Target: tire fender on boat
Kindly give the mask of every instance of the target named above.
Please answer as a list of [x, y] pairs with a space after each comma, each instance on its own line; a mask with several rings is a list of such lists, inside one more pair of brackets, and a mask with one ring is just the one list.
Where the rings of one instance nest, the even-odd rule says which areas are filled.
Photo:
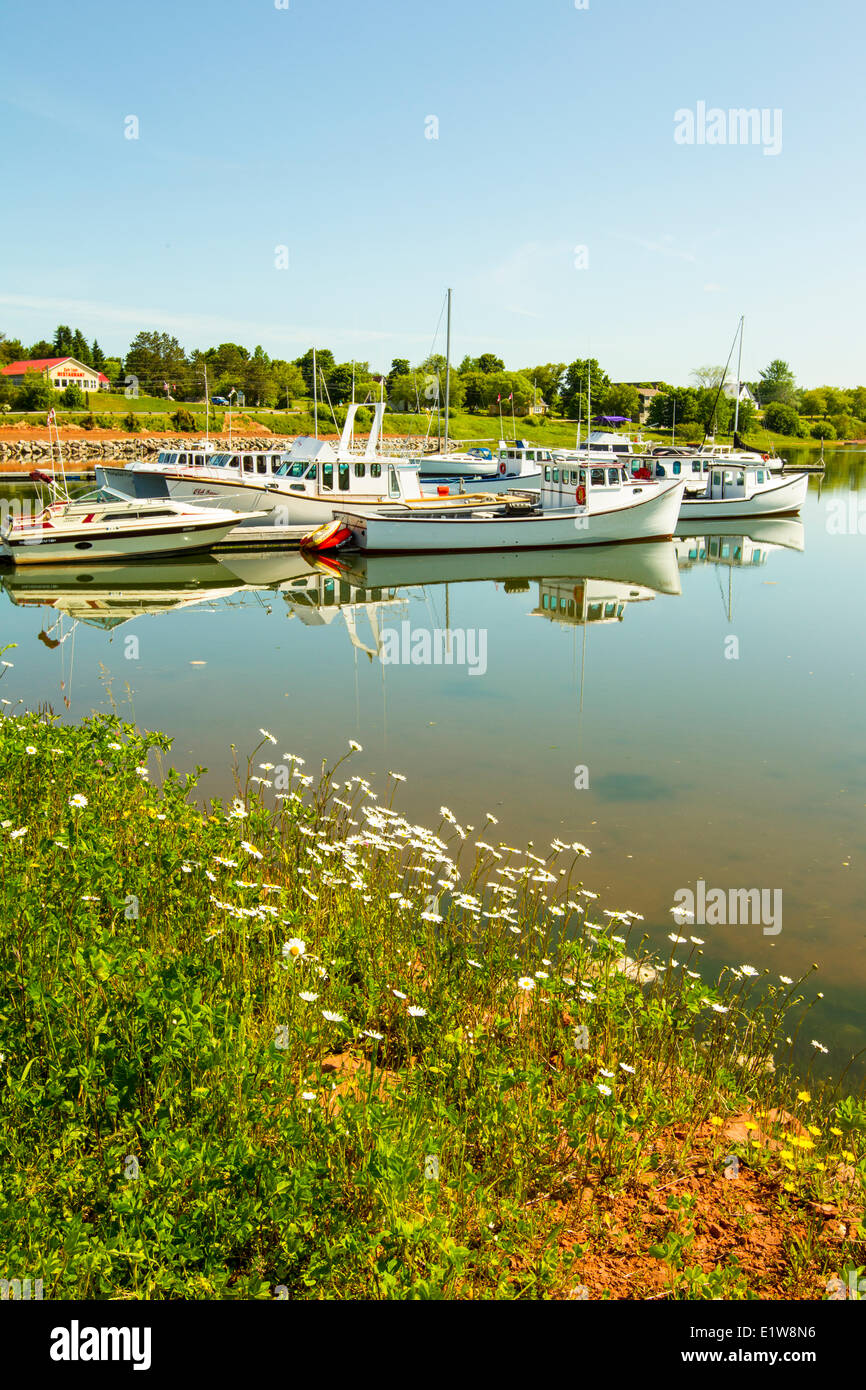
[[576, 490], [576, 498], [577, 504], [582, 506], [586, 504], [586, 487], [583, 485], [579, 485]]

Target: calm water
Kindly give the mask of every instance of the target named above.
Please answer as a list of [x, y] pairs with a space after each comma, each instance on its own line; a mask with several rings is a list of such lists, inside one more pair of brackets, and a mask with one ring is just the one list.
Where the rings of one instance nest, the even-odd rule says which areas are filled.
[[[759, 925], [691, 927], [706, 940], [706, 964], [747, 962], [793, 976], [816, 961], [825, 998], [805, 1029], [830, 1047], [834, 1067], [866, 1043], [866, 927], [864, 923], [866, 764], [863, 711], [866, 676], [862, 598], [866, 569], [866, 456], [831, 455], [825, 479], [813, 479], [801, 520], [773, 519], [729, 535], [703, 534], [657, 545], [489, 557], [421, 557], [357, 560], [341, 576], [316, 570], [294, 553], [12, 575], [3, 578], [0, 639], [18, 643], [2, 695], [50, 705], [68, 719], [110, 706], [105, 684], [141, 725], [170, 733], [178, 766], [206, 765], [205, 792], [230, 792], [230, 743], [243, 754], [270, 728], [280, 741], [258, 756], [278, 764], [283, 749], [306, 757], [307, 769], [343, 753], [351, 736], [364, 746], [352, 765], [381, 785], [389, 768], [408, 776], [397, 803], [432, 826], [443, 803], [480, 830], [487, 809], [500, 818], [497, 834], [508, 843], [546, 845], [556, 834], [590, 846], [584, 882], [609, 906], [635, 909], [660, 943], [674, 927], [670, 911], [678, 888], [781, 888], [782, 932], [770, 937]], [[448, 627], [452, 662], [435, 664], [436, 631]]]

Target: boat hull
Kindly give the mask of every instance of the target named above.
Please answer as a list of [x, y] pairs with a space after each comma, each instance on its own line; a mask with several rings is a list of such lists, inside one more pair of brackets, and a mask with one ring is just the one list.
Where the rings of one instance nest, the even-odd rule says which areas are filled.
[[223, 539], [237, 525], [237, 517], [226, 520], [216, 520], [212, 523], [197, 522], [166, 526], [138, 532], [119, 529], [111, 533], [85, 540], [79, 535], [65, 536], [47, 530], [40, 535], [4, 539], [5, 554], [17, 566], [25, 565], [71, 563], [79, 565], [102, 561], [112, 561], [184, 554], [207, 550]]

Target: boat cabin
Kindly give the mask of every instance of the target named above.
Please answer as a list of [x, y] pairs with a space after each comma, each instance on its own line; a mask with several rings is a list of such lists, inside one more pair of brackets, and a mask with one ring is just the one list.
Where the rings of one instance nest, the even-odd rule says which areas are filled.
[[748, 498], [768, 485], [777, 482], [766, 463], [754, 464], [739, 462], [729, 467], [721, 467], [713, 466], [710, 470], [706, 494], [707, 498], [713, 500], [736, 498]]
[[564, 463], [553, 463], [543, 468], [542, 501], [545, 506], [579, 506], [585, 504], [588, 491], [621, 492], [624, 487], [633, 488], [634, 481], [628, 469], [620, 464], [584, 464], [568, 461]]
[[384, 498], [397, 501], [421, 498], [422, 494], [417, 469], [411, 465], [382, 460], [368, 460], [358, 456], [353, 460], [323, 458], [311, 461], [306, 459], [284, 460], [276, 470], [273, 477], [279, 491], [297, 492], [328, 497]]
[[219, 476], [231, 474], [241, 477], [270, 477], [274, 475], [286, 456], [284, 451], [234, 453], [230, 452], [212, 452], [200, 446], [192, 446], [185, 450], [160, 450], [156, 466], [162, 471], [178, 471], [192, 468], [221, 469]]
[[507, 445], [505, 441], [500, 440], [497, 455], [499, 461], [509, 465], [508, 472], [517, 472], [517, 465], [522, 463], [541, 464], [551, 464], [553, 460], [553, 454], [550, 449], [538, 447], [524, 439], [516, 439], [512, 445]]

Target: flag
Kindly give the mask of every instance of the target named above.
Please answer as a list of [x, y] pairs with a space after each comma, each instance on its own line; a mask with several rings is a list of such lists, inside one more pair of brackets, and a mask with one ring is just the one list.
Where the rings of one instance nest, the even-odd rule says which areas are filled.
[[501, 392], [497, 397], [497, 403], [501, 403]]
[[49, 425], [56, 424], [56, 411], [52, 408], [48, 413], [47, 418], [47, 422]]
[[511, 401], [513, 400], [513, 392], [509, 394], [508, 400]]

